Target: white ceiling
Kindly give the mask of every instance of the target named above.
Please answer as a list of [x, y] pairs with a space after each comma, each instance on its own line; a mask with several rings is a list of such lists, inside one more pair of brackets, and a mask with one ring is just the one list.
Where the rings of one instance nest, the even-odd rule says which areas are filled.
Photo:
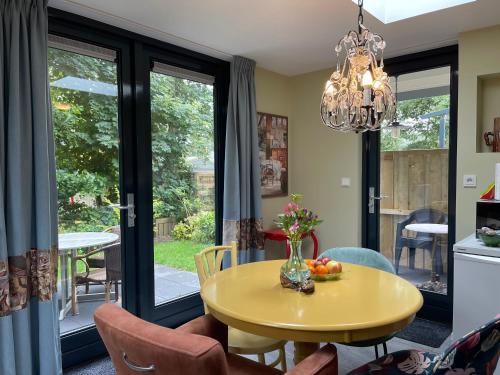
[[[333, 46], [347, 30], [356, 27], [357, 6], [350, 0], [139, 0], [49, 0], [49, 5], [111, 24], [126, 29], [227, 60], [233, 55], [239, 55], [254, 59], [259, 66], [286, 75], [295, 75], [331, 67], [335, 61]], [[452, 44], [457, 41], [459, 32], [500, 24], [500, 0], [478, 0], [471, 3], [403, 20], [385, 25], [369, 14], [365, 14], [365, 25], [383, 36], [387, 42], [386, 57], [396, 56]], [[419, 0], [392, 0], [410, 2]]]

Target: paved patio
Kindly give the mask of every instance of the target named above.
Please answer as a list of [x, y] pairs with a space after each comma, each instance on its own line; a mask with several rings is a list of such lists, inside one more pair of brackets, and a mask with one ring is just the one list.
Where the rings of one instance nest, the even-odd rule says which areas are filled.
[[[199, 291], [199, 283], [197, 274], [192, 272], [180, 270], [170, 267], [156, 264], [154, 267], [155, 275], [155, 304], [158, 305]], [[98, 306], [105, 302], [102, 300], [89, 302], [80, 302], [79, 307], [80, 313], [77, 315], [72, 315], [70, 311], [65, 318], [60, 321], [60, 331], [61, 335], [93, 325], [93, 315]], [[91, 293], [104, 292], [104, 287], [99, 285], [91, 286]], [[84, 293], [84, 286], [78, 288], [78, 294]], [[121, 297], [116, 303], [121, 304]]]

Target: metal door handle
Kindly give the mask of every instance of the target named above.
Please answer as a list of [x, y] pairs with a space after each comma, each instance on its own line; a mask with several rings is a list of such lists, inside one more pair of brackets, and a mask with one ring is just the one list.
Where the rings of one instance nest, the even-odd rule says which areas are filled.
[[368, 206], [369, 214], [374, 214], [375, 212], [375, 202], [376, 200], [380, 200], [384, 198], [388, 198], [388, 196], [386, 195], [375, 196], [375, 188], [373, 187], [369, 187], [369, 197]]
[[135, 220], [136, 216], [135, 213], [134, 194], [132, 193], [128, 193], [127, 196], [127, 205], [123, 206], [119, 204], [111, 204], [107, 207], [114, 208], [116, 208], [122, 210], [127, 210], [128, 226], [129, 227], [134, 227], [135, 225]]
[[146, 367], [137, 366], [137, 365], [132, 363], [128, 360], [127, 355], [125, 352], [122, 352], [122, 359], [123, 361], [126, 365], [128, 367], [133, 371], [138, 372], [151, 372], [155, 371], [155, 366], [153, 365]]

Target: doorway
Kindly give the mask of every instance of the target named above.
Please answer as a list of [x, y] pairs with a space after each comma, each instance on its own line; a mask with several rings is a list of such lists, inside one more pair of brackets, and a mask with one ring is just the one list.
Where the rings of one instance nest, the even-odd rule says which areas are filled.
[[364, 136], [363, 187], [363, 245], [381, 252], [394, 266], [398, 274], [416, 286], [423, 294], [425, 303], [420, 315], [436, 320], [451, 321], [453, 286], [452, 247], [454, 243], [455, 223], [456, 137], [457, 71], [457, 54], [455, 46], [386, 61], [386, 69], [391, 78], [391, 84], [397, 96], [397, 116], [395, 125]]

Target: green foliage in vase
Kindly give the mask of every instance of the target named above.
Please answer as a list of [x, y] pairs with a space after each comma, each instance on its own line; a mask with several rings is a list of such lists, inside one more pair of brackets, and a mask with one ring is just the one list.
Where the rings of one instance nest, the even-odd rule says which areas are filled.
[[299, 194], [291, 194], [291, 202], [286, 205], [283, 213], [279, 214], [277, 219], [275, 221], [276, 225], [286, 233], [290, 241], [295, 242], [300, 240], [304, 234], [308, 232], [317, 226], [322, 222], [312, 211], [299, 206], [299, 204], [303, 197]]

